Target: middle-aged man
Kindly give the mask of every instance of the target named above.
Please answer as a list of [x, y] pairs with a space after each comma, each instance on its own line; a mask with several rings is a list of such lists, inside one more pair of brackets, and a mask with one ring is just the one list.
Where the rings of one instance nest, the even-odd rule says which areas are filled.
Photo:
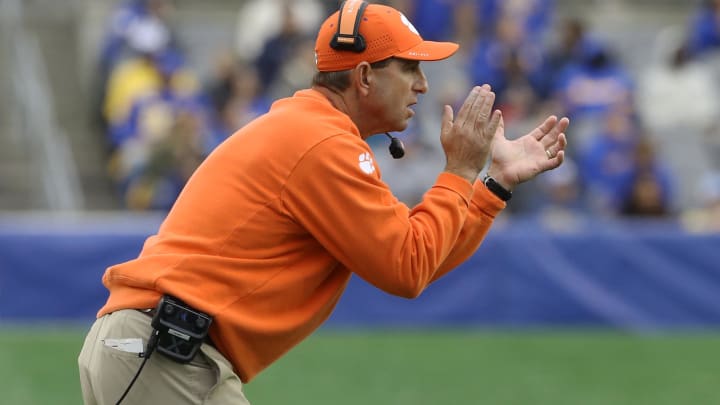
[[[310, 88], [275, 102], [269, 112], [247, 125], [223, 142], [195, 171], [156, 235], [149, 237], [137, 259], [109, 267], [102, 278], [110, 296], [88, 334], [79, 361], [84, 400], [88, 404], [114, 403], [125, 395], [129, 404], [248, 404], [241, 387], [318, 328], [332, 312], [353, 273], [385, 292], [412, 299], [475, 252], [516, 185], [563, 162], [568, 120], [550, 116], [529, 134], [511, 142], [505, 138], [501, 112], [492, 109], [495, 97], [489, 86], [474, 87], [457, 113], [445, 105], [439, 137], [446, 156], [445, 168], [417, 206], [410, 208], [398, 201], [383, 181], [366, 137], [405, 129], [414, 114], [412, 107], [429, 87], [419, 62], [449, 58], [458, 48], [457, 44], [424, 41], [402, 13], [387, 6], [348, 1], [322, 24], [316, 42], [317, 73]], [[164, 295], [174, 297], [185, 311], [202, 312], [212, 317], [209, 334], [190, 363], [177, 362], [162, 353], [152, 357], [129, 391], [125, 391], [144, 362], [138, 352], [153, 350], [160, 333], [154, 331], [150, 321], [164, 315], [154, 310]], [[490, 156], [491, 161], [484, 180], [477, 179]], [[142, 343], [152, 335], [150, 346]]]

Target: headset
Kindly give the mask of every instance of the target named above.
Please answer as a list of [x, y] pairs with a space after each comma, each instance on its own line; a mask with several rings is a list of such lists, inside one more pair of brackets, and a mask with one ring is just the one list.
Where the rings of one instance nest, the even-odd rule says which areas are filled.
[[[341, 51], [349, 51], [359, 53], [364, 52], [367, 46], [365, 39], [359, 32], [359, 28], [363, 13], [368, 5], [367, 1], [355, 0], [346, 0], [340, 6], [338, 17], [338, 28], [330, 43], [330, 48]], [[389, 148], [391, 156], [395, 159], [401, 159], [405, 154], [404, 143], [398, 138], [393, 136], [386, 132], [385, 135], [389, 137], [391, 141]]]
[[[338, 28], [336, 33], [333, 37], [330, 44], [332, 49], [350, 51], [357, 53], [363, 52], [366, 48], [366, 43], [364, 38], [359, 32], [359, 27], [363, 13], [369, 3], [359, 0], [348, 0], [341, 3], [338, 19]], [[351, 16], [355, 14], [354, 18]]]

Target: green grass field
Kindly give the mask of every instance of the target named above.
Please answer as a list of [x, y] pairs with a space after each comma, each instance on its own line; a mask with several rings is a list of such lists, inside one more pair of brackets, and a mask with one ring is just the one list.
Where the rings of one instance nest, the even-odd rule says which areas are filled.
[[[426, 404], [619, 405], [695, 405], [720, 404], [720, 333], [692, 335], [671, 334], [642, 336], [605, 332], [504, 332], [470, 331], [339, 332], [324, 330], [316, 334], [247, 385], [246, 394], [253, 405], [356, 404], [422, 405]], [[3, 328], [0, 332], [0, 404], [45, 405], [81, 404], [76, 359], [84, 337], [83, 329]]]

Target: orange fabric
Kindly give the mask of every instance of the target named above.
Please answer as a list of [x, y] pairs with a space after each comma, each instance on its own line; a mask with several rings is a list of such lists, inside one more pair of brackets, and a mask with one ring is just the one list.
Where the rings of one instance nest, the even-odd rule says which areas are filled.
[[[352, 35], [354, 32], [355, 23], [357, 18], [358, 17], [354, 14], [357, 13], [363, 2], [359, 0], [349, 0], [345, 2], [343, 7], [341, 11], [341, 16], [339, 19], [340, 23], [339, 33], [343, 35]], [[338, 39], [341, 42], [348, 42], [353, 43], [353, 39], [343, 38], [342, 37]]]
[[[359, 28], [359, 34], [364, 37], [367, 47], [365, 51], [361, 53], [345, 50], [336, 50], [329, 46], [338, 29], [338, 16], [340, 11], [334, 13], [322, 24], [316, 40], [316, 64], [319, 71], [339, 71], [351, 69], [361, 62], [365, 61], [372, 63], [392, 57], [424, 61], [431, 61], [444, 59], [449, 57], [457, 51], [460, 45], [449, 42], [424, 41], [410, 21], [400, 12], [390, 7], [377, 4], [369, 4], [363, 13]], [[342, 24], [351, 26], [348, 31], [352, 33], [355, 16], [351, 13], [343, 16]], [[346, 4], [346, 9], [351, 5]]]
[[431, 283], [469, 257], [476, 250], [496, 215], [506, 205], [478, 182], [473, 186], [464, 179], [449, 173], [442, 173], [421, 203], [411, 210], [392, 195], [373, 162], [373, 154], [348, 116], [336, 110], [320, 92], [305, 89], [288, 98], [275, 102], [269, 113], [252, 122], [221, 144], [193, 175], [156, 235], [149, 237], [137, 259], [108, 268], [102, 280], [111, 293], [99, 316], [123, 308], [154, 308], [162, 292], [171, 294], [215, 318], [210, 333], [218, 348], [230, 361], [245, 383], [319, 327], [331, 313], [353, 273], [386, 292], [407, 297], [416, 297]]

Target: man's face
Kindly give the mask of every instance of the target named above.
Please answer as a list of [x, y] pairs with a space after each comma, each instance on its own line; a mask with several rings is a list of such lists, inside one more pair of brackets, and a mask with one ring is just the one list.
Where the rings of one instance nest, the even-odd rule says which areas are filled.
[[413, 117], [415, 113], [410, 107], [418, 102], [418, 94], [425, 94], [428, 89], [427, 79], [421, 69], [418, 61], [415, 61], [393, 58], [387, 66], [373, 69], [374, 80], [370, 92], [367, 105], [370, 119], [374, 120], [379, 131], [374, 133], [402, 131], [407, 128], [409, 119]]

